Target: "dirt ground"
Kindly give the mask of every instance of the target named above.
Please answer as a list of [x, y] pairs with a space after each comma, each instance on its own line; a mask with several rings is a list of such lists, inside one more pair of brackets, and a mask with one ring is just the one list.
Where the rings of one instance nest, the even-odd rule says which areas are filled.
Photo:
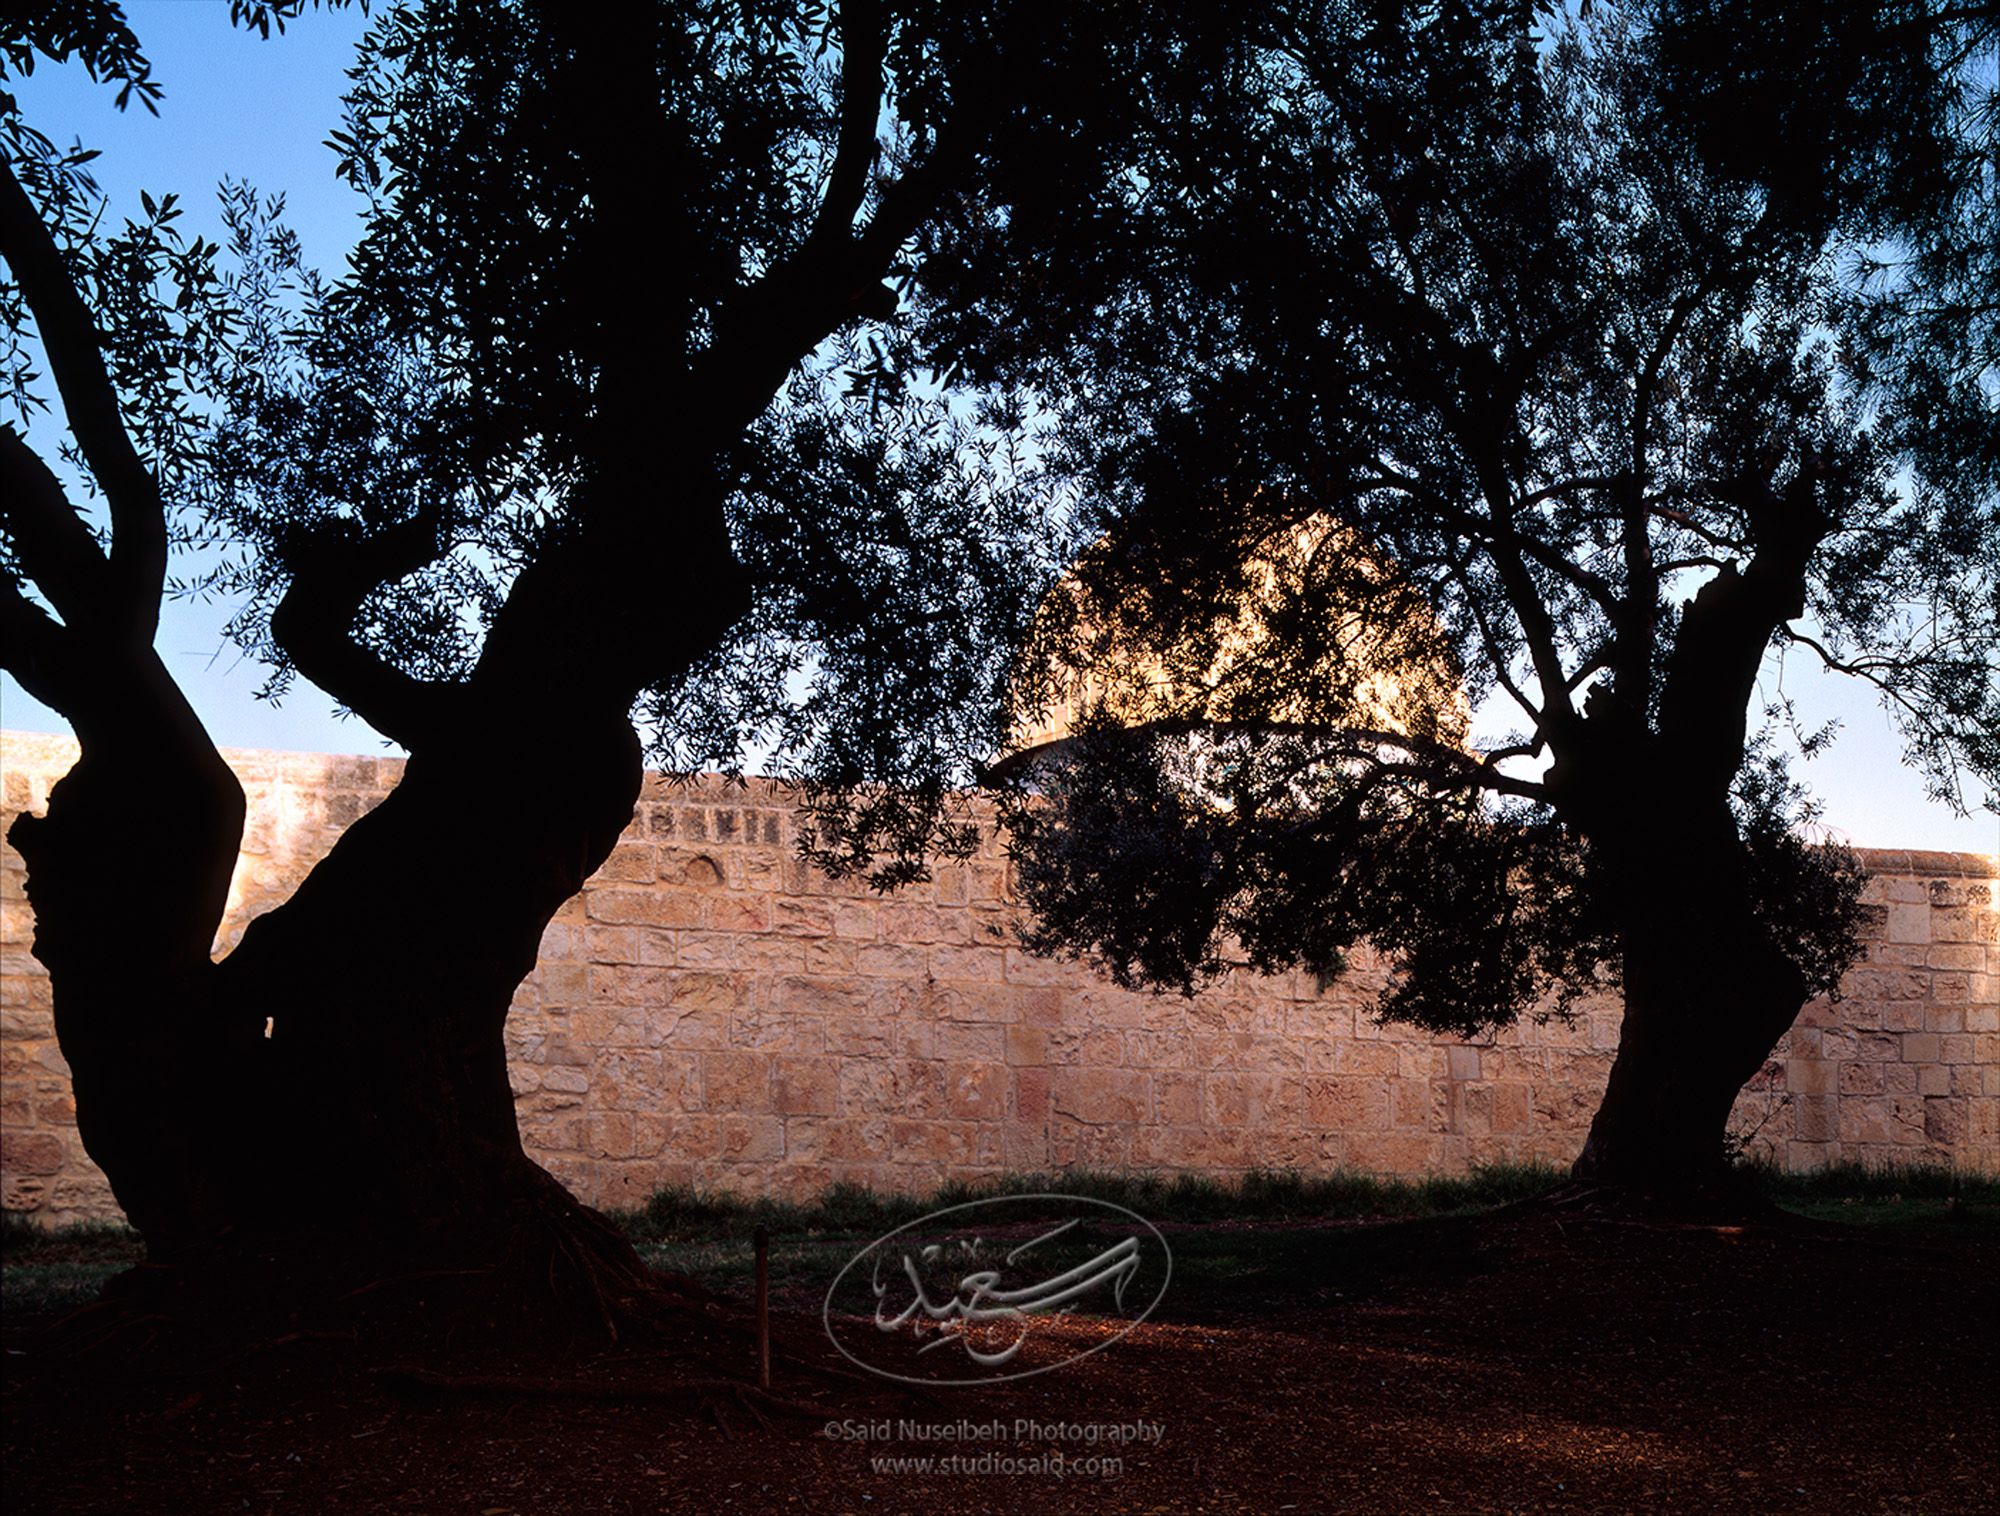
[[[466, 1344], [454, 1374], [530, 1378], [551, 1393], [426, 1388], [303, 1342], [195, 1378], [129, 1365], [115, 1373], [48, 1362], [33, 1338], [10, 1326], [4, 1399], [7, 1509], [12, 1513], [416, 1512], [535, 1516], [590, 1512], [1278, 1512], [2000, 1512], [2000, 1241], [1943, 1227], [1916, 1237], [1796, 1221], [1717, 1228], [1530, 1210], [1440, 1221], [1290, 1226], [1242, 1275], [1170, 1291], [1158, 1315], [1103, 1351], [1051, 1373], [991, 1387], [911, 1392], [848, 1376], [800, 1301], [781, 1329], [774, 1390], [818, 1409], [759, 1416], [725, 1390], [676, 1395], [669, 1365], [634, 1352], [534, 1369], [508, 1362], [502, 1344]], [[1106, 1326], [1078, 1319], [1040, 1337], [1037, 1352], [1072, 1351]], [[966, 1460], [926, 1471], [890, 1459]]]

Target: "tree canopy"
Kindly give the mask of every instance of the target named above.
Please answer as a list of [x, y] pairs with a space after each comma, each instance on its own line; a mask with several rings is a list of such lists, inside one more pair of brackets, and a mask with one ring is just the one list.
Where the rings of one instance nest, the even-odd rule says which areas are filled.
[[[226, 187], [227, 246], [178, 241], [171, 198], [121, 238], [100, 239], [88, 171], [16, 122], [15, 170], [84, 282], [142, 458], [160, 474], [169, 535], [198, 549], [171, 588], [234, 597], [233, 635], [270, 667], [269, 696], [301, 674], [409, 750], [502, 726], [539, 699], [634, 705], [668, 768], [736, 767], [749, 749], [820, 797], [829, 863], [881, 864], [883, 884], [919, 871], [925, 848], [965, 844], [945, 808], [999, 738], [1000, 690], [1027, 611], [1056, 566], [1028, 456], [936, 386], [889, 385], [882, 333], [910, 296], [918, 234], [961, 201], [1002, 206], [1013, 184], [1101, 176], [1120, 132], [1078, 125], [1133, 98], [1135, 16], [1009, 5], [961, 13], [890, 7], [708, 4], [579, 8], [464, 2], [384, 7], [368, 32], [333, 146], [369, 214], [350, 272], [330, 279], [303, 265], [277, 196]], [[116, 6], [80, 19], [58, 6], [29, 16], [9, 54], [18, 68], [75, 55], [143, 101], [158, 86]], [[19, 419], [32, 416], [28, 309], [14, 294], [11, 325]], [[305, 6], [237, 6], [241, 23], [282, 30]]]
[[[163, 1259], [332, 1227], [340, 1245], [289, 1250], [381, 1269], [384, 1239], [425, 1239], [404, 1272], [513, 1260], [534, 1285], [574, 1268], [586, 1310], [646, 1289], [644, 1272], [520, 1153], [501, 1030], [544, 927], [616, 845], [640, 785], [639, 717], [670, 767], [728, 764], [757, 742], [816, 799], [815, 857], [891, 885], [970, 841], [955, 788], [1027, 707], [1128, 628], [1171, 671], [1153, 708], [1087, 725], [1014, 816], [1020, 876], [1044, 949], [1096, 953], [1120, 977], [1186, 986], [1232, 957], [1333, 973], [1364, 938], [1398, 961], [1382, 1011], [1464, 1031], [1622, 974], [1626, 1030], [1587, 1159], [1628, 1178], [1706, 1163], [1735, 1088], [1852, 951], [1853, 866], [1802, 839], [1803, 792], [1761, 754], [1751, 704], [1766, 653], [1793, 643], [1884, 687], [1938, 786], [2000, 768], [1992, 402], [1992, 24], [1985, 11], [1889, 0], [1793, 26], [1786, 8], [1391, 0], [1214, 7], [411, 0], [375, 14], [334, 143], [369, 216], [349, 273], [306, 269], [275, 200], [232, 187], [226, 248], [182, 236], [170, 198], [106, 231], [83, 154], [59, 150], [1, 101], [0, 250], [12, 422], [0, 430], [0, 620], [8, 669], [74, 722], [85, 752], [41, 815], [16, 823], [85, 1143]], [[235, 633], [285, 682], [304, 676], [411, 753], [402, 781], [224, 961], [209, 956], [242, 829], [243, 795], [151, 647], [163, 592], [239, 595]], [[118, 6], [50, 2], [9, 10], [0, 55], [9, 70], [70, 58], [143, 104], [156, 85]], [[1517, 710], [1515, 735], [1472, 752], [1451, 705], [1378, 722], [1381, 657]], [[1217, 656], [1253, 590], [1264, 634], [1217, 697]], [[175, 1095], [197, 1071], [241, 1093], [191, 1114]], [[304, 0], [231, 9], [267, 34], [304, 15]], [[46, 465], [60, 449], [104, 501], [83, 507]], [[532, 755], [514, 739], [525, 713], [563, 739]], [[338, 1222], [300, 1215], [295, 1195], [342, 1195]], [[40, 410], [39, 353], [63, 402], [62, 428]], [[1092, 545], [1032, 619], [1039, 594], [1077, 544]]]
[[[1379, 1009], [1438, 1028], [1486, 1027], [1630, 969], [1640, 878], [1691, 836], [1714, 834], [1709, 871], [1786, 959], [1793, 1000], [1832, 987], [1850, 957], [1855, 877], [1841, 850], [1806, 846], [1810, 802], [1760, 735], [1756, 679], [1768, 653], [1793, 644], [1880, 685], [1939, 794], [2000, 771], [1991, 263], [1993, 19], [1944, 7], [1586, 6], [1580, 16], [1512, 5], [1276, 5], [1256, 8], [1240, 59], [1204, 92], [1160, 104], [1134, 172], [1080, 241], [1055, 239], [1033, 321], [1015, 325], [993, 269], [972, 259], [941, 301], [943, 339], [968, 368], [1029, 384], [1062, 419], [1062, 463], [1102, 538], [1065, 627], [1113, 605], [1199, 664], [1264, 545], [1313, 518], [1336, 521], [1396, 572], [1367, 574], [1336, 552], [1301, 582], [1224, 727], [1164, 699], [1150, 720], [1106, 721], [1027, 774], [1039, 796], [1015, 817], [1021, 879], [1044, 949], [1092, 955], [1123, 979], [1186, 987], [1235, 960], [1332, 972], [1363, 938], [1398, 962]], [[1483, 753], [1356, 719], [1352, 679], [1329, 678], [1316, 627], [1404, 623], [1413, 597], [1438, 619], [1473, 701], [1505, 700], [1516, 733]], [[1042, 666], [1086, 663], [1102, 649], [1056, 635]], [[1690, 905], [1672, 910], [1688, 954], [1709, 931]]]
[[[969, 841], [955, 784], [997, 739], [1008, 660], [1050, 561], [1029, 463], [939, 387], [895, 384], [882, 345], [944, 218], [1003, 224], [1023, 186], [1112, 174], [1154, 52], [1138, 45], [1161, 12], [1120, 7], [721, 3], [590, 6], [520, 0], [415, 0], [375, 11], [333, 142], [369, 213], [348, 272], [325, 278], [305, 266], [275, 198], [229, 186], [226, 246], [181, 235], [170, 198], [107, 231], [84, 154], [61, 152], [5, 101], [0, 236], [13, 416], [0, 433], [0, 655], [28, 689], [72, 719], [83, 757], [9, 836], [22, 855], [83, 1140], [163, 1269], [150, 1289], [226, 1300], [231, 1263], [282, 1258], [289, 1295], [341, 1303], [361, 1280], [452, 1276], [514, 1313], [555, 1291], [595, 1329], [658, 1295], [638, 1258], [521, 1152], [503, 1030], [549, 921], [609, 855], [631, 820], [642, 777], [638, 716], [671, 766], [735, 761], [755, 741], [820, 797], [819, 855], [890, 884]], [[244, 826], [243, 793], [152, 646], [163, 593], [237, 595], [236, 636], [272, 668], [271, 694], [304, 677], [410, 753], [399, 783], [220, 961], [211, 954]], [[10, 8], [0, 52], [10, 70], [73, 59], [143, 103], [153, 92], [142, 45], [115, 4]], [[303, 0], [234, 6], [237, 21], [272, 33], [305, 16]], [[60, 450], [103, 503], [94, 508], [46, 465]]]

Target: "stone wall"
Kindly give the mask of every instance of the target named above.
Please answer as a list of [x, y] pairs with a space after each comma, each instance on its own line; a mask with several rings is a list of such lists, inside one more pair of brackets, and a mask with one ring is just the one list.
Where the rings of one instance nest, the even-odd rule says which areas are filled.
[[[819, 875], [794, 858], [793, 816], [779, 788], [649, 782], [623, 843], [547, 931], [537, 972], [521, 989], [507, 1035], [520, 1121], [530, 1152], [591, 1202], [627, 1207], [667, 1182], [798, 1196], [836, 1180], [918, 1189], [948, 1177], [1075, 1166], [1232, 1174], [1259, 1166], [1431, 1173], [1496, 1159], [1571, 1159], [1593, 1113], [1617, 1040], [1616, 998], [1588, 1000], [1572, 1024], [1525, 1024], [1478, 1043], [1373, 1025], [1362, 1008], [1380, 970], [1366, 964], [1324, 994], [1307, 977], [1235, 974], [1193, 999], [1122, 992], [1080, 968], [1039, 961], [1013, 946], [1006, 861], [995, 851], [940, 869], [934, 882], [884, 898]], [[1842, 1001], [1812, 1004], [1737, 1108], [1737, 1125], [1780, 1162], [1799, 1169], [1838, 1159], [1935, 1159], [2000, 1172], [2000, 951], [1994, 894], [2000, 860], [1982, 855], [1870, 852], [1866, 959], [1850, 973]], [[81, 1150], [17, 854], [0, 849], [0, 1203], [54, 1222], [116, 1214], [103, 1179]], [[250, 820], [217, 952], [229, 951], [249, 918], [279, 903], [346, 825], [381, 798], [401, 771], [395, 760], [232, 751], [250, 801]], [[69, 739], [8, 733], [0, 741], [6, 816], [37, 808], [76, 754]]]

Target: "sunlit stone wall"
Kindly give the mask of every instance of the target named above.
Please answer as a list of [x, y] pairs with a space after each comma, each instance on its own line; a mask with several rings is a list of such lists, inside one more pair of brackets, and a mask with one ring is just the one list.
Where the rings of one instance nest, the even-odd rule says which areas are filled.
[[[769, 784], [676, 786], [650, 778], [624, 842], [546, 932], [537, 973], [521, 987], [507, 1035], [517, 1106], [528, 1150], [587, 1200], [630, 1207], [669, 1182], [798, 1197], [839, 1179], [902, 1189], [998, 1171], [1089, 1167], [1235, 1174], [1254, 1167], [1420, 1174], [1500, 1159], [1570, 1160], [1599, 1098], [1617, 1039], [1616, 998], [1588, 1000], [1573, 1024], [1524, 1024], [1480, 1043], [1375, 1026], [1363, 1010], [1380, 971], [1365, 965], [1324, 994], [1307, 977], [1234, 974], [1192, 999], [1120, 991], [1082, 968], [1040, 961], [1014, 947], [1006, 862], [996, 849], [885, 899], [799, 863], [787, 796]], [[1799, 1169], [1838, 1159], [1935, 1159], [2000, 1172], [2000, 961], [1995, 858], [1979, 855], [1870, 851], [1866, 953], [1836, 1003], [1813, 1003], [1737, 1107], [1736, 1126], [1779, 1161]], [[117, 1214], [106, 1184], [82, 1150], [16, 852], [0, 848], [0, 1202], [54, 1223]], [[279, 904], [340, 833], [397, 781], [396, 760], [231, 751], [250, 801], [247, 832], [216, 952], [227, 953], [250, 918]], [[63, 737], [0, 735], [5, 817], [39, 808], [77, 750]], [[202, 1088], [189, 1099], [228, 1099], [226, 1089]]]

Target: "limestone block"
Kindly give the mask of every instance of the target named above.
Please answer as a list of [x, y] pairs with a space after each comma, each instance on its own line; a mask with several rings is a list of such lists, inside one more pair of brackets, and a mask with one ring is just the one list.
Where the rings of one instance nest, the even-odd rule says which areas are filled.
[[1899, 1096], [1845, 1099], [1838, 1105], [1839, 1135], [1842, 1142], [1881, 1145], [1911, 1145], [1924, 1141], [1924, 1101], [1921, 1097]]
[[[710, 931], [742, 934], [761, 934], [771, 929], [771, 900], [762, 895], [717, 894], [708, 899], [705, 925]], [[787, 945], [780, 945], [777, 950], [782, 957], [791, 958], [794, 951]]]
[[879, 908], [874, 902], [841, 900], [828, 903], [829, 920], [832, 932], [836, 937], [866, 941], [881, 937]]
[[763, 1113], [773, 1110], [772, 1059], [765, 1054], [751, 1051], [723, 1051], [703, 1054], [701, 1061], [704, 1105], [709, 1111]]
[[1141, 1071], [1087, 1066], [1056, 1069], [1051, 1092], [1053, 1112], [1071, 1125], [1137, 1125], [1147, 1121], [1151, 1107], [1151, 1076]]
[[1922, 943], [1893, 943], [1877, 941], [1866, 945], [1865, 956], [1866, 962], [1891, 967], [1924, 967], [1928, 963], [1930, 948]]
[[1005, 1045], [1009, 1062], [1019, 1064], [1076, 1065], [1086, 1063], [1114, 1066], [1131, 1063], [1115, 1033], [1098, 1034], [1099, 1041], [1089, 1042], [1090, 1035], [1077, 1029], [1059, 1027], [1048, 1031], [1038, 1027], [1005, 1027]]
[[[1932, 921], [1932, 908], [1929, 902], [1927, 887], [1916, 886], [1923, 891], [1923, 899], [1913, 902], [1892, 900], [1887, 909], [1886, 938], [1890, 943], [1928, 944], [1933, 940]], [[1945, 940], [1951, 940], [1948, 923], [1939, 923], [1946, 926], [1946, 932], [1939, 934]]]
[[890, 1150], [888, 1117], [862, 1118], [843, 1116], [824, 1120], [819, 1129], [819, 1142], [826, 1159], [845, 1163], [882, 1162], [888, 1158]]
[[642, 1048], [617, 1048], [603, 1052], [591, 1072], [591, 1088], [595, 1105], [603, 1109], [632, 1110], [660, 1107], [669, 1097], [665, 1064], [661, 1052]]
[[832, 1115], [840, 1108], [839, 1064], [830, 1057], [779, 1056], [774, 1060], [773, 1099], [776, 1112], [785, 1115]]
[[1124, 1060], [1127, 1066], [1177, 1070], [1189, 1069], [1194, 1065], [1193, 1034], [1178, 1028], [1132, 1030], [1125, 1034], [1123, 1045]]
[[1267, 1130], [1278, 1115], [1293, 1116], [1291, 1111], [1280, 1112], [1280, 1080], [1275, 1074], [1235, 1073], [1214, 1073], [1206, 1077], [1206, 1122], [1220, 1126], [1254, 1126]]
[[1445, 1126], [1443, 1091], [1445, 1087], [1430, 1080], [1398, 1077], [1389, 1083], [1392, 1125], [1399, 1129], [1441, 1129]]
[[784, 1154], [784, 1127], [777, 1116], [730, 1113], [717, 1117], [722, 1157], [729, 1161], [766, 1163], [781, 1159]]
[[1925, 1008], [1925, 1028], [1934, 1033], [1955, 1033], [1965, 1031], [1969, 1007], [1964, 1004], [1939, 1004], [1935, 1003]]
[[916, 981], [924, 978], [928, 970], [926, 951], [920, 947], [887, 941], [858, 944], [853, 956], [856, 974], [866, 977]]
[[827, 977], [795, 975], [779, 979], [772, 989], [772, 1003], [801, 1014], [831, 1017], [848, 1016], [869, 1005], [871, 987], [866, 979], [860, 976]]
[[[1392, 1043], [1343, 1041], [1335, 1044], [1334, 1071], [1345, 1074], [1400, 1076], [1403, 1064], [1403, 1047]], [[1450, 1053], [1473, 1053], [1476, 1067], [1477, 1049], [1453, 1048]]]
[[38, 1177], [59, 1174], [67, 1161], [67, 1148], [62, 1138], [52, 1133], [15, 1130], [0, 1131], [0, 1172]]
[[1842, 1027], [1823, 1030], [1821, 1043], [1822, 1057], [1827, 1061], [1836, 1063], [1854, 1060], [1860, 1056], [1857, 1033], [1851, 1029]]
[[611, 1111], [588, 1116], [583, 1151], [592, 1156], [616, 1159], [627, 1159], [634, 1156], [634, 1117], [628, 1112]]
[[1052, 1075], [1046, 1067], [1017, 1067], [1011, 1073], [1013, 1096], [1013, 1120], [1018, 1123], [1044, 1124], [1050, 1114]]
[[904, 1164], [915, 1163], [953, 1165], [972, 1164], [977, 1158], [977, 1128], [973, 1123], [930, 1119], [892, 1118], [890, 1122], [890, 1142], [893, 1161]]
[[1841, 1096], [1858, 1096], [1880, 1094], [1886, 1089], [1882, 1063], [1856, 1061], [1837, 1064], [1837, 1089]]
[[628, 961], [605, 964], [593, 964], [590, 971], [592, 1003], [632, 1008], [647, 1008], [670, 1004], [681, 1005], [686, 1003], [683, 987], [683, 976], [670, 969], [641, 966]]
[[1901, 1046], [1900, 1037], [1882, 1032], [1861, 1033], [1857, 1039], [1858, 1054], [1861, 1059], [1882, 1062], [1893, 1061], [1900, 1056]]
[[753, 1003], [729, 1017], [729, 1037], [732, 1047], [759, 1049], [767, 1053], [814, 1054], [825, 1051], [824, 1023], [819, 1019]]
[[928, 949], [931, 975], [941, 980], [999, 983], [1005, 980], [1006, 950], [996, 947], [935, 944]]
[[1963, 1098], [1946, 1096], [1941, 1098], [1926, 1098], [1923, 1103], [1923, 1129], [1928, 1140], [1948, 1149], [1954, 1149], [1965, 1142], [1969, 1121], [1969, 1102]]
[[648, 888], [590, 888], [584, 895], [585, 911], [590, 920], [615, 925], [627, 924], [666, 927], [699, 928], [708, 925], [708, 897], [697, 891], [667, 887]]
[[1434, 1137], [1398, 1133], [1361, 1132], [1347, 1134], [1345, 1141], [1346, 1162], [1355, 1169], [1385, 1175], [1404, 1175], [1424, 1172], [1436, 1166], [1439, 1152], [1439, 1143]]
[[1390, 1126], [1388, 1080], [1377, 1078], [1334, 1076], [1312, 1076], [1288, 1081], [1287, 1104], [1303, 1112], [1303, 1124], [1319, 1130], [1330, 1130], [1345, 1133], [1387, 1130]]
[[1925, 1063], [1934, 1062], [1940, 1057], [1941, 1041], [1937, 1034], [1929, 1032], [1913, 1032], [1903, 1036], [1901, 1043], [1901, 1058], [1908, 1063]]
[[1530, 1108], [1529, 1087], [1523, 1083], [1507, 1082], [1492, 1085], [1492, 1123], [1495, 1131], [1510, 1134], [1527, 1132], [1530, 1125]]
[[1936, 943], [1971, 945], [1983, 944], [1994, 940], [1991, 928], [1996, 914], [1984, 905], [1976, 908], [1961, 908], [1931, 911], [1929, 941]]
[[1230, 1031], [1215, 1032], [1197, 1031], [1190, 1034], [1190, 1066], [1204, 1070], [1254, 1070], [1257, 1065], [1257, 1040], [1248, 1032]]
[[938, 1119], [945, 1115], [949, 1105], [946, 1060], [895, 1059], [888, 1064], [889, 1085], [885, 1104], [877, 1109], [905, 1118]]
[[1051, 1119], [1048, 1141], [1049, 1160], [1056, 1166], [1116, 1170], [1128, 1166], [1131, 1128], [1123, 1123], [1089, 1124], [1064, 1120], [1059, 1113]]
[[590, 965], [579, 962], [544, 962], [538, 967], [537, 974], [540, 1004], [552, 1007], [584, 1006], [590, 1002]]
[[658, 849], [646, 843], [619, 843], [598, 870], [596, 879], [651, 882], [658, 877]]
[[1007, 1115], [1009, 1076], [1007, 1065], [998, 1062], [950, 1064], [947, 1073], [947, 1110], [952, 1117], [976, 1121], [998, 1121]]
[[1887, 1001], [1921, 999], [1929, 994], [1930, 980], [1927, 973], [1906, 969], [1865, 966], [1852, 969], [1843, 982], [1843, 993], [1856, 1001]]
[[859, 942], [834, 939], [813, 939], [804, 942], [797, 963], [790, 966], [814, 976], [848, 976], [856, 974], [859, 968]]

